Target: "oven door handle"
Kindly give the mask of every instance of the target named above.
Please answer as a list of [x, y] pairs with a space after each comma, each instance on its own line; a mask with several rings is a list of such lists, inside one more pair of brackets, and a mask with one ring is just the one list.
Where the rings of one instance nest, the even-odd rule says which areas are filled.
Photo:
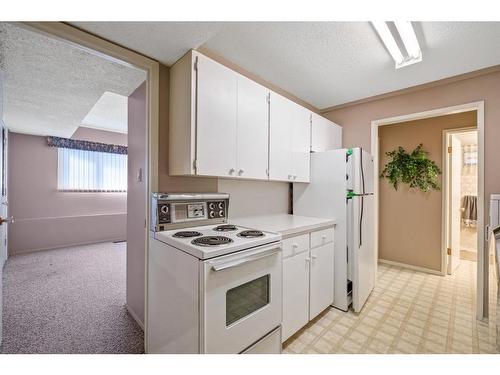
[[267, 257], [275, 254], [281, 252], [281, 244], [277, 245], [271, 247], [273, 248], [268, 248], [263, 250], [237, 259], [232, 261], [222, 262], [217, 262], [212, 265], [211, 269], [216, 272], [243, 265], [247, 263]]

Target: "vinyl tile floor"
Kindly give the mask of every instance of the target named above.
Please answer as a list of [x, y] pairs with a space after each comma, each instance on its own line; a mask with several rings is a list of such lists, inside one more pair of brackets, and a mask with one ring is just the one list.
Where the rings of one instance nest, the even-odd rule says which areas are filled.
[[495, 332], [496, 310], [496, 284], [494, 274], [490, 275], [490, 320], [491, 324], [475, 320], [475, 303], [476, 263], [462, 260], [456, 274], [449, 276], [438, 276], [388, 265], [380, 264], [378, 271], [378, 283], [361, 312], [357, 314], [350, 310], [346, 313], [331, 307], [285, 342], [283, 349], [284, 354], [308, 353], [377, 354], [392, 353], [396, 354], [497, 353]]

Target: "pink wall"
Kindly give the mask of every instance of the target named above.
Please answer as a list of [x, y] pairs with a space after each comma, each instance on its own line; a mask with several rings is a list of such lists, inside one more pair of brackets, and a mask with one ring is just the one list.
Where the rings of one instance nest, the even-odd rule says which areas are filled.
[[[57, 191], [57, 148], [47, 147], [46, 137], [9, 133], [8, 176], [9, 214], [15, 217], [15, 223], [9, 225], [9, 251], [10, 255], [26, 252], [82, 244], [125, 239], [126, 235], [126, 193], [70, 193]], [[100, 141], [100, 135], [104, 135], [109, 142], [111, 132], [102, 132], [98, 130], [79, 128], [78, 132], [86, 139]], [[113, 143], [124, 144], [123, 135], [119, 134]]]
[[343, 143], [344, 147], [360, 146], [370, 151], [371, 139], [371, 121], [373, 120], [402, 115], [484, 100], [485, 108], [485, 223], [488, 223], [489, 207], [489, 197], [491, 193], [500, 192], [500, 169], [497, 164], [500, 159], [500, 149], [497, 144], [500, 139], [500, 72], [495, 72], [427, 88], [398, 95], [332, 110], [322, 114], [343, 126]]
[[[145, 198], [147, 194], [146, 182], [148, 178], [146, 171], [147, 152], [146, 148], [147, 134], [147, 108], [146, 83], [142, 83], [128, 98], [128, 127], [129, 131], [128, 162], [128, 170], [131, 171], [128, 176], [128, 186], [127, 199], [128, 209], [131, 214], [127, 218], [127, 271], [126, 298], [128, 308], [138, 321], [143, 324], [144, 319], [145, 261], [145, 234], [144, 227], [147, 204]], [[142, 181], [138, 181], [137, 172], [141, 168], [143, 172]]]
[[84, 127], [78, 127], [71, 137], [73, 139], [92, 141], [110, 144], [120, 145], [127, 146], [128, 141], [128, 137], [126, 133], [122, 133], [100, 130]]

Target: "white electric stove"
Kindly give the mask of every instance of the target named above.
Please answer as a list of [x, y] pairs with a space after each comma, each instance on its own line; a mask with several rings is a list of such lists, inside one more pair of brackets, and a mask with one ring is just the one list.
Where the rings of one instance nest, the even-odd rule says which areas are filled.
[[252, 228], [236, 226], [227, 222], [229, 199], [227, 194], [156, 194], [152, 198], [153, 212], [148, 263], [146, 350], [151, 353], [281, 353], [282, 287], [281, 235]]
[[180, 229], [166, 231], [155, 233], [155, 239], [163, 242], [202, 260], [208, 259], [275, 242], [282, 240], [279, 234], [228, 224], [220, 224], [218, 225], [210, 225], [195, 227], [179, 230]]

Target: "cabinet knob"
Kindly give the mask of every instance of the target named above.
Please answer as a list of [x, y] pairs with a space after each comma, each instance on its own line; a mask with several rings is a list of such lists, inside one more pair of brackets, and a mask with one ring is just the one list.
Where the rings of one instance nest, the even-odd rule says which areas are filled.
[[298, 244], [294, 243], [293, 245], [292, 243], [292, 248], [296, 249], [297, 247], [298, 249]]
[[312, 255], [311, 258], [313, 259], [317, 259], [317, 255]]
[[321, 239], [322, 238], [324, 241], [326, 239], [326, 235], [322, 235]]
[[311, 258], [306, 258], [305, 260], [307, 263], [311, 261]]

